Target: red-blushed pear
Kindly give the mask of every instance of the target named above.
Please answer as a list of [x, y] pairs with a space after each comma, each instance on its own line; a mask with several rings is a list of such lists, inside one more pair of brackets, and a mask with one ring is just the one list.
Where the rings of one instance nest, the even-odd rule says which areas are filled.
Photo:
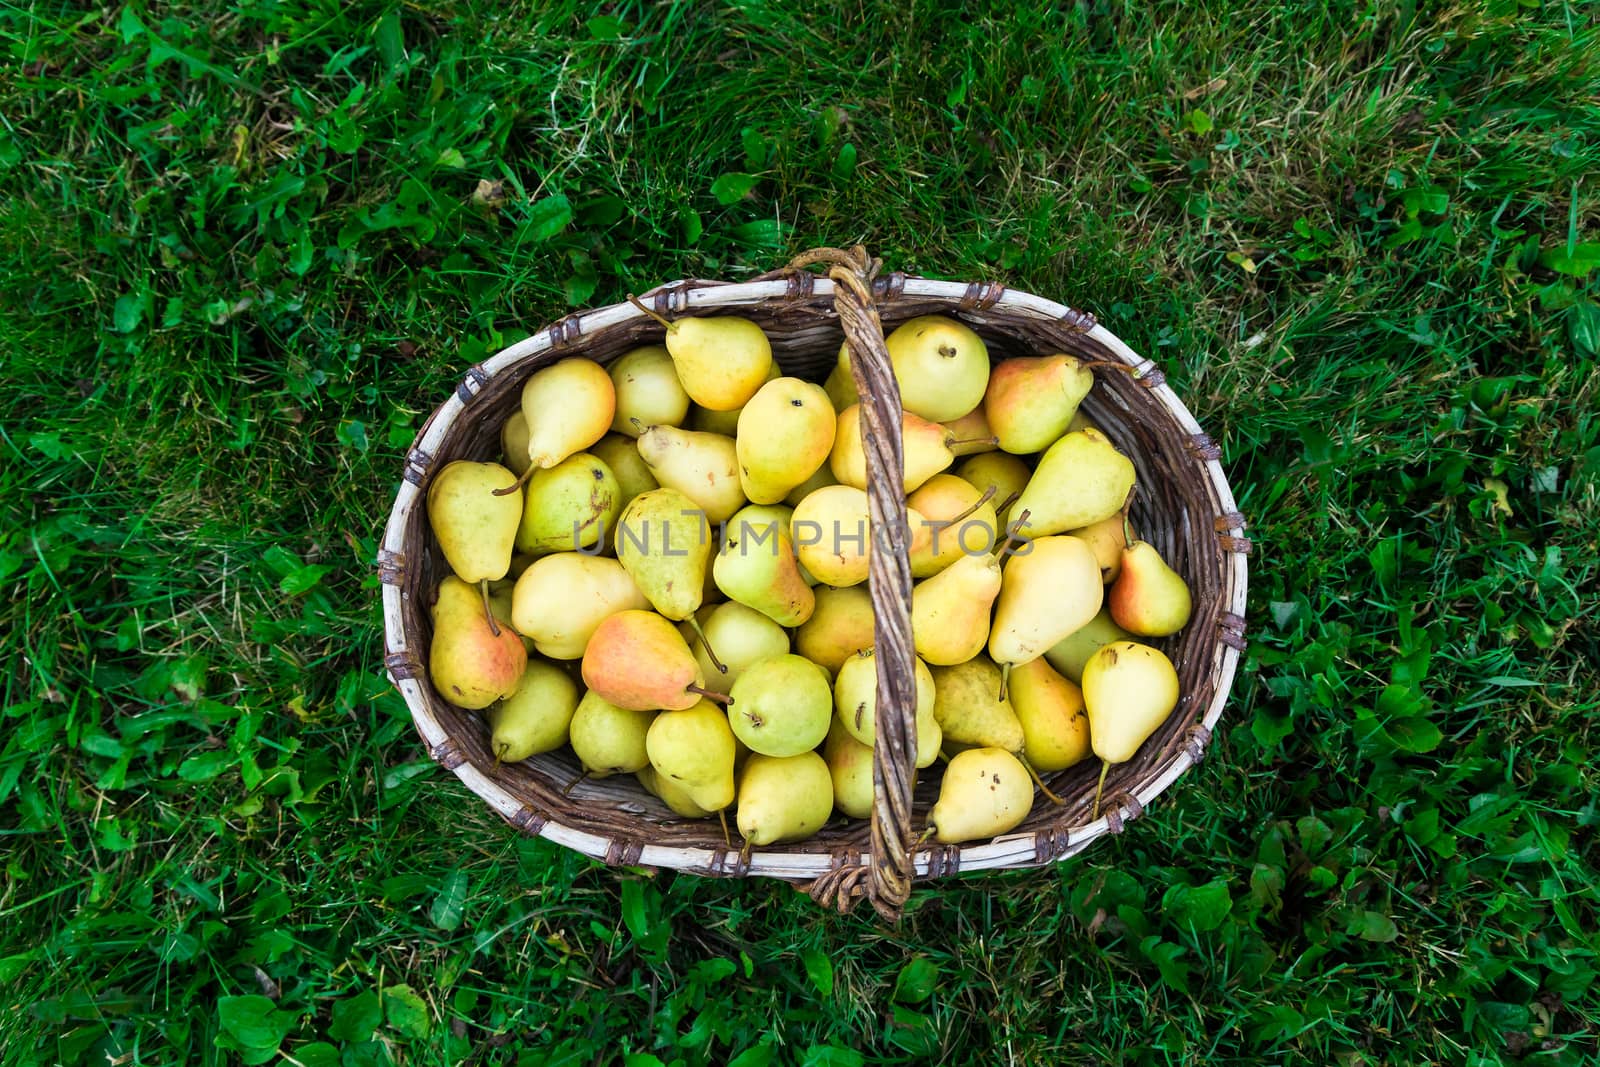
[[825, 392], [817, 385], [794, 377], [780, 377], [764, 385], [741, 410], [735, 442], [742, 487], [751, 503], [765, 505], [780, 503], [793, 488], [807, 481], [829, 459], [837, 427], [837, 417]]
[[512, 694], [527, 666], [527, 655], [521, 636], [511, 628], [498, 626], [486, 615], [481, 590], [454, 576], [446, 576], [440, 583], [437, 600], [432, 609], [433, 632], [428, 661], [429, 676], [439, 694], [452, 705], [468, 709], [483, 709]]
[[1155, 548], [1146, 542], [1134, 541], [1123, 551], [1121, 572], [1108, 595], [1109, 611], [1117, 624], [1134, 635], [1154, 637], [1174, 634], [1187, 624], [1192, 610], [1191, 593], [1183, 578], [1167, 565]]
[[961, 419], [982, 402], [990, 371], [988, 351], [983, 339], [966, 325], [946, 316], [930, 315], [913, 318], [897, 327], [884, 339], [905, 410], [935, 423]]
[[1092, 656], [1084, 667], [1082, 690], [1090, 726], [1092, 751], [1104, 761], [1091, 817], [1097, 814], [1106, 773], [1111, 765], [1129, 761], [1148, 738], [1166, 721], [1179, 700], [1179, 679], [1172, 663], [1161, 651], [1129, 640], [1105, 645]]
[[1042, 357], [1023, 357], [1003, 360], [991, 373], [983, 405], [988, 422], [1002, 450], [1019, 455], [1043, 451], [1064, 434], [1079, 405], [1094, 384], [1093, 373], [1072, 356], [1055, 355]]
[[1107, 438], [1092, 429], [1064, 435], [1044, 453], [1014, 508], [1015, 515], [1027, 511], [1030, 518], [1024, 532], [1035, 537], [1061, 533], [1096, 523], [1122, 510], [1135, 481], [1135, 468], [1131, 460], [1116, 450]]
[[685, 317], [670, 321], [641, 303], [631, 293], [627, 299], [666, 329], [665, 347], [673, 359], [681, 385], [694, 403], [715, 411], [727, 411], [742, 407], [764, 383], [773, 364], [770, 342], [759, 326], [752, 321], [734, 316]]
[[582, 661], [582, 677], [587, 686], [615, 706], [633, 710], [665, 709], [680, 710], [692, 707], [707, 694], [726, 700], [719, 694], [710, 694], [704, 687], [705, 678], [679, 631], [665, 617], [650, 611], [625, 610], [603, 620], [590, 639]]

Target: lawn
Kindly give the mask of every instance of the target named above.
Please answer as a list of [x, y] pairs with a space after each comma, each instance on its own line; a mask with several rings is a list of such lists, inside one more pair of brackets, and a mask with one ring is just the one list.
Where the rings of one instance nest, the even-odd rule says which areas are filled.
[[[6, 669], [0, 736], [0, 1060], [7, 1064], [797, 1064], [1580, 1064], [1600, 1042], [1597, 875], [1600, 531], [1600, 40], [1593, 7], [1553, 3], [1124, 5], [1088, 0], [1048, 13], [958, 15], [945, 4], [247, 0], [112, 5], [29, 0], [0, 7], [0, 509], [0, 631]], [[384, 670], [375, 550], [412, 436], [470, 364], [559, 317], [677, 277], [749, 278], [805, 248], [861, 241], [895, 268], [950, 279], [994, 279], [1086, 309], [1159, 364], [1217, 441], [1254, 538], [1248, 654], [1208, 759], [1122, 834], [1052, 868], [965, 877], [919, 889], [901, 923], [823, 913], [788, 885], [613, 870], [512, 830], [427, 757]]]

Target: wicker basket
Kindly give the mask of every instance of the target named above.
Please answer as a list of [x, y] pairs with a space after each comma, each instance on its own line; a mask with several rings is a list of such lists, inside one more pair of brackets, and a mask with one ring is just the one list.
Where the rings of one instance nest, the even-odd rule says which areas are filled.
[[[834, 819], [810, 840], [753, 850], [727, 846], [718, 822], [679, 819], [628, 776], [587, 780], [567, 749], [508, 766], [495, 764], [482, 715], [446, 703], [429, 684], [426, 657], [432, 635], [426, 607], [447, 567], [427, 525], [423, 502], [430, 475], [452, 460], [497, 457], [500, 425], [519, 405], [522, 384], [534, 369], [579, 354], [606, 363], [639, 345], [662, 343], [662, 327], [628, 303], [568, 316], [472, 368], [428, 421], [411, 449], [379, 555], [387, 640], [386, 667], [407, 702], [429, 754], [514, 826], [611, 864], [668, 867], [711, 876], [769, 876], [803, 883], [820, 903], [844, 909], [863, 896], [886, 918], [899, 915], [913, 881], [969, 871], [1042, 865], [1076, 854], [1103, 834], [1120, 830], [1201, 757], [1222, 713], [1243, 647], [1248, 542], [1215, 446], [1151, 362], [1140, 357], [1087, 314], [998, 284], [936, 281], [885, 273], [859, 248], [808, 252], [780, 271], [746, 283], [681, 280], [653, 290], [643, 300], [665, 316], [737, 313], [765, 329], [784, 373], [820, 381], [832, 366], [842, 335], [849, 338], [866, 429], [872, 529], [870, 592], [877, 615], [878, 737], [874, 758], [875, 808], [871, 822]], [[956, 316], [984, 337], [993, 359], [1064, 352], [1102, 363], [1083, 409], [1136, 464], [1139, 484], [1131, 509], [1136, 528], [1191, 585], [1194, 618], [1177, 636], [1157, 641], [1179, 671], [1182, 695], [1177, 709], [1132, 760], [1109, 770], [1102, 815], [1090, 819], [1098, 760], [1045, 777], [1062, 806], [1040, 800], [1017, 830], [988, 841], [955, 847], [917, 841], [937, 791], [937, 774], [911, 788], [914, 745], [906, 519], [900, 485], [900, 403], [882, 332], [913, 316], [932, 313]], [[804, 269], [820, 263], [830, 268], [826, 277]]]

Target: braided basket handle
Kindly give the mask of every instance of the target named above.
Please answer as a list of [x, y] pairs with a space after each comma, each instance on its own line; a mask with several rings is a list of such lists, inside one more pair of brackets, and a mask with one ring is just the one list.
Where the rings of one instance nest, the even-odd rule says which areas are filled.
[[834, 304], [850, 350], [852, 375], [860, 398], [861, 429], [866, 461], [870, 529], [869, 588], [875, 619], [876, 708], [873, 759], [874, 803], [870, 829], [871, 863], [848, 862], [812, 882], [808, 890], [818, 902], [846, 911], [864, 895], [883, 918], [896, 919], [909, 896], [913, 874], [912, 788], [916, 756], [914, 656], [910, 614], [912, 586], [909, 558], [909, 533], [903, 493], [902, 404], [872, 291], [881, 262], [868, 256], [862, 245], [851, 249], [819, 248], [801, 254], [788, 263], [789, 272], [823, 263], [834, 283]]

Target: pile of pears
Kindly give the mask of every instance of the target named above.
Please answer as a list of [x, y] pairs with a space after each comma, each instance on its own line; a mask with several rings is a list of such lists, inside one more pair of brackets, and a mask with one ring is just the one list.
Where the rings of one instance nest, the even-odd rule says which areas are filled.
[[[452, 573], [438, 584], [428, 669], [436, 691], [459, 708], [483, 711], [494, 757], [508, 764], [567, 746], [590, 778], [629, 774], [680, 817], [732, 819], [749, 846], [803, 840], [836, 816], [867, 819], [872, 811], [876, 684], [866, 463], [848, 345], [823, 385], [783, 375], [760, 326], [735, 315], [660, 319], [665, 344], [634, 349], [607, 365], [567, 357], [534, 371], [500, 434], [503, 462], [452, 461], [437, 472], [427, 490], [427, 519]], [[917, 768], [943, 777], [924, 831], [945, 844], [989, 838], [1017, 827], [1040, 797], [1057, 802], [1040, 778], [1097, 756], [1105, 768], [1129, 760], [1177, 706], [1180, 682], [1171, 660], [1147, 640], [1175, 635], [1190, 619], [1190, 589], [1153, 546], [1135, 537], [1127, 512], [1137, 468], [1078, 408], [1095, 383], [1093, 369], [1065, 353], [992, 360], [982, 337], [957, 320], [933, 314], [904, 321], [885, 338], [903, 402], [904, 500], [910, 525]]]

